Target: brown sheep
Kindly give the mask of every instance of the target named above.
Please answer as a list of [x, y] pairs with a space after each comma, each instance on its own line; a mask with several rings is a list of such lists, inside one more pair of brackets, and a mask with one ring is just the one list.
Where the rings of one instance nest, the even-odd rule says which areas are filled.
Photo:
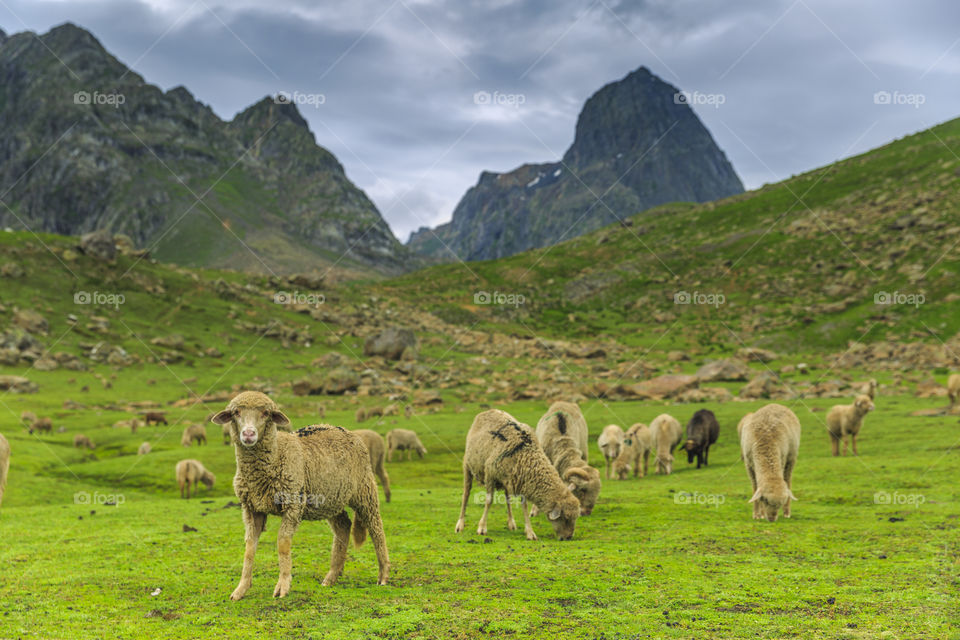
[[39, 432], [52, 433], [52, 420], [48, 417], [43, 417], [36, 420], [28, 430], [31, 435], [35, 432]]
[[196, 440], [198, 446], [202, 445], [207, 443], [206, 432], [206, 427], [202, 424], [194, 424], [185, 428], [182, 434], [181, 441], [182, 446], [187, 447], [191, 446], [192, 441]]
[[509, 530], [516, 530], [511, 504], [511, 496], [521, 496], [526, 539], [537, 540], [530, 521], [528, 502], [532, 502], [546, 514], [559, 540], [572, 539], [581, 506], [571, 490], [572, 486], [564, 482], [541, 448], [537, 444], [535, 435], [528, 425], [519, 423], [507, 413], [499, 410], [488, 410], [477, 415], [468, 433], [463, 461], [464, 484], [460, 515], [455, 528], [458, 533], [464, 531], [466, 510], [474, 478], [485, 487], [485, 507], [477, 529], [478, 536], [487, 534], [487, 520], [495, 491], [499, 489], [505, 491]]
[[281, 522], [278, 533], [279, 577], [273, 597], [285, 597], [290, 590], [292, 563], [291, 553], [292, 537], [302, 520], [327, 520], [334, 532], [330, 569], [321, 583], [326, 586], [334, 584], [344, 568], [351, 523], [346, 507], [354, 509], [353, 538], [356, 546], [362, 544], [369, 530], [379, 563], [378, 584], [387, 584], [389, 561], [382, 521], [380, 516], [378, 494], [368, 451], [360, 436], [331, 425], [313, 425], [292, 433], [279, 430], [289, 425], [290, 421], [269, 397], [260, 392], [246, 391], [233, 398], [224, 410], [215, 415], [212, 421], [217, 424], [230, 424], [237, 462], [234, 488], [242, 508], [245, 527], [245, 554], [240, 582], [230, 597], [233, 601], [242, 598], [250, 588], [256, 549], [268, 515], [280, 516]]
[[620, 480], [626, 480], [629, 476], [632, 467], [634, 477], [644, 477], [648, 471], [648, 463], [650, 452], [653, 447], [651, 431], [646, 424], [636, 423], [627, 430], [620, 456], [613, 462], [612, 469], [614, 476]]
[[95, 449], [95, 445], [87, 436], [80, 434], [74, 435], [73, 443], [74, 447], [78, 448]]
[[191, 486], [193, 495], [196, 495], [198, 482], [202, 482], [206, 486], [209, 491], [214, 486], [215, 480], [215, 475], [211, 472], [205, 469], [202, 463], [194, 459], [186, 459], [178, 462], [175, 468], [177, 481], [180, 491], [181, 498], [189, 499], [191, 496]]
[[574, 485], [573, 493], [581, 503], [581, 515], [590, 515], [596, 503], [601, 487], [600, 472], [587, 464], [587, 427], [586, 422], [578, 406], [570, 402], [555, 401], [537, 423], [536, 433], [539, 443], [564, 482]]
[[605, 427], [598, 439], [598, 445], [605, 459], [605, 471], [607, 480], [611, 478], [612, 465], [613, 461], [619, 457], [623, 447], [625, 435], [622, 428], [614, 424]]
[[952, 374], [948, 380], [948, 394], [951, 407], [953, 407], [960, 403], [960, 374]]
[[847, 438], [848, 434], [852, 443], [853, 454], [858, 456], [857, 445], [857, 437], [862, 426], [862, 422], [865, 415], [874, 409], [874, 404], [866, 394], [857, 396], [853, 405], [837, 405], [831, 408], [826, 417], [827, 428], [831, 438], [832, 456], [840, 455], [839, 443], [843, 440], [843, 456], [847, 453]]
[[752, 484], [753, 494], [749, 501], [753, 506], [753, 518], [775, 521], [781, 508], [786, 519], [791, 515], [790, 502], [797, 499], [792, 492], [792, 475], [799, 449], [801, 426], [796, 416], [790, 409], [778, 404], [769, 404], [754, 412], [748, 420], [741, 421], [741, 450], [744, 463]]
[[158, 425], [162, 423], [164, 425], [168, 425], [168, 422], [163, 412], [148, 412], [144, 414], [144, 422], [146, 426], [150, 426], [152, 422], [152, 424]]
[[386, 503], [391, 501], [391, 495], [389, 477], [385, 469], [385, 455], [386, 445], [383, 437], [375, 431], [363, 429], [353, 431], [362, 438], [370, 455], [371, 465], [374, 473], [379, 479], [384, 491]]
[[0, 433], [0, 504], [1, 506], [5, 490], [8, 475], [11, 449], [8, 442], [4, 436]]
[[405, 429], [393, 429], [387, 433], [386, 437], [387, 445], [387, 461], [392, 461], [393, 452], [407, 450], [407, 460], [410, 460], [412, 452], [416, 451], [420, 459], [427, 454], [427, 451], [414, 431]]
[[683, 430], [679, 422], [669, 414], [661, 414], [651, 422], [650, 427], [656, 457], [657, 473], [668, 475], [672, 473], [672, 466], [674, 459], [673, 453], [675, 448], [683, 439]]

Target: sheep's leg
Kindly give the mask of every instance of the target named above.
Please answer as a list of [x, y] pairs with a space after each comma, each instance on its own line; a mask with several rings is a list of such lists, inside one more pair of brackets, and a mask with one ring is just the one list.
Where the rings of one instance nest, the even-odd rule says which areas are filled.
[[835, 457], [839, 456], [839, 439], [831, 433], [831, 443], [832, 455]]
[[[784, 467], [784, 479], [787, 486], [788, 490], [792, 490], [792, 474], [795, 461], [788, 460]], [[788, 495], [787, 500], [783, 508], [783, 516], [788, 519], [791, 515], [791, 500]]]
[[460, 515], [456, 525], [455, 531], [458, 533], [463, 531], [465, 527], [465, 514], [469, 497], [472, 487], [472, 473], [465, 465], [463, 471], [464, 475], [464, 479], [462, 499]]
[[487, 519], [493, 500], [496, 486], [491, 483], [487, 483], [485, 487], [486, 493], [484, 511], [478, 524], [477, 533], [479, 535], [486, 535], [487, 531]]
[[274, 597], [284, 597], [289, 593], [292, 577], [292, 558], [291, 554], [292, 538], [299, 524], [301, 512], [284, 512], [278, 534], [277, 548], [279, 560], [280, 575], [274, 591]]
[[393, 445], [389, 443], [387, 453], [387, 461], [392, 462], [392, 458], [394, 450]]
[[385, 469], [382, 458], [381, 458], [376, 469], [376, 473], [380, 481], [384, 491], [386, 503], [391, 501], [391, 494], [389, 481], [389, 477]]
[[857, 435], [855, 434], [851, 434], [851, 438], [853, 455], [857, 456], [858, 455], [857, 444]]
[[378, 562], [378, 585], [386, 585], [388, 579], [390, 564], [381, 515], [380, 515], [375, 483], [370, 482], [367, 492], [361, 494], [361, 499], [354, 508], [356, 517], [362, 525], [366, 527], [374, 547]]
[[184, 483], [182, 480], [178, 479], [178, 483], [180, 492], [181, 499], [185, 498], [184, 497]]
[[334, 535], [330, 564], [330, 568], [322, 582], [323, 587], [333, 585], [342, 573], [345, 562], [351, 527], [351, 521], [346, 511], [342, 511], [340, 514], [328, 520]]
[[842, 455], [845, 456], [847, 455], [848, 443], [848, 439], [845, 435], [842, 439], [843, 440], [843, 444]]
[[[752, 486], [752, 491], [751, 496], [755, 495], [757, 488], [757, 481], [755, 471], [752, 467], [748, 467], [748, 471]], [[753, 519], [763, 519], [763, 517], [760, 513], [760, 506], [759, 501], [752, 502], [753, 512]]]
[[510, 490], [504, 489], [505, 494], [506, 504], [506, 508], [508, 517], [507, 526], [508, 530], [513, 531], [517, 528], [512, 511], [511, 498], [509, 491]]
[[522, 496], [521, 498], [525, 529], [525, 535], [528, 540], [536, 541], [537, 537], [532, 528], [527, 500], [525, 496]]
[[234, 601], [241, 599], [248, 590], [251, 584], [254, 558], [259, 539], [265, 525], [266, 514], [251, 512], [244, 508], [243, 515], [245, 526], [245, 549], [242, 573], [240, 582], [230, 597]]

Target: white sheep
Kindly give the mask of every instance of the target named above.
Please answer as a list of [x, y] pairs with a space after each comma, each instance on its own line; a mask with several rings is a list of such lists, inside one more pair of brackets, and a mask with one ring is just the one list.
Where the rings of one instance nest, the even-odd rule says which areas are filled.
[[144, 441], [138, 449], [138, 455], [144, 455], [149, 454], [152, 450], [151, 443]]
[[95, 449], [95, 444], [86, 436], [82, 434], [78, 434], [74, 436], [73, 443], [74, 447], [78, 448]]
[[857, 397], [852, 405], [837, 405], [831, 408], [826, 417], [827, 428], [830, 435], [833, 456], [840, 455], [839, 445], [841, 440], [843, 441], [843, 455], [847, 454], [848, 435], [852, 443], [853, 454], [858, 456], [857, 445], [857, 437], [862, 426], [862, 422], [865, 415], [874, 409], [874, 405], [869, 396], [862, 394]]
[[185, 428], [182, 434], [181, 442], [182, 446], [187, 447], [191, 446], [193, 440], [197, 441], [198, 446], [207, 443], [206, 432], [206, 427], [202, 424], [194, 424]]
[[587, 463], [587, 424], [578, 406], [572, 403], [559, 401], [554, 402], [538, 422], [536, 430], [537, 439], [549, 459], [559, 473], [562, 480], [574, 486], [573, 493], [581, 503], [581, 515], [590, 515], [596, 503], [601, 487], [600, 472]]
[[648, 464], [650, 452], [653, 448], [653, 441], [651, 432], [647, 425], [640, 423], [636, 423], [629, 428], [625, 435], [622, 449], [618, 458], [613, 462], [612, 469], [614, 476], [621, 480], [626, 480], [629, 476], [632, 467], [634, 477], [644, 477], [648, 471]]
[[427, 454], [427, 451], [414, 431], [406, 429], [393, 429], [386, 434], [387, 450], [387, 461], [392, 461], [394, 451], [407, 451], [407, 460], [411, 460], [411, 453], [415, 450], [420, 458]]
[[657, 474], [672, 474], [672, 465], [674, 460], [673, 451], [683, 439], [683, 430], [679, 422], [668, 414], [660, 414], [650, 424], [653, 448], [656, 453], [655, 459], [657, 467]]
[[370, 456], [371, 465], [374, 473], [379, 479], [384, 491], [386, 503], [391, 501], [391, 492], [389, 478], [385, 468], [385, 453], [386, 447], [384, 439], [380, 434], [374, 431], [365, 429], [353, 431], [362, 438]]
[[950, 401], [951, 407], [953, 407], [960, 403], [960, 374], [953, 374], [949, 377], [947, 386], [948, 390], [948, 394]]
[[790, 501], [796, 499], [792, 491], [792, 475], [798, 455], [801, 430], [800, 422], [791, 410], [779, 404], [769, 404], [754, 412], [749, 419], [741, 422], [740, 442], [743, 461], [752, 484], [753, 494], [749, 501], [753, 506], [753, 518], [775, 521], [781, 508], [786, 519], [791, 516]]
[[623, 448], [625, 435], [623, 430], [619, 425], [612, 424], [605, 427], [598, 439], [598, 446], [605, 459], [605, 472], [607, 480], [611, 478], [612, 464], [620, 455]]
[[215, 481], [215, 475], [206, 469], [202, 463], [194, 459], [187, 459], [177, 462], [175, 469], [175, 475], [180, 491], [181, 498], [191, 498], [191, 489], [194, 495], [196, 495], [198, 483], [202, 482], [208, 489], [213, 488]]

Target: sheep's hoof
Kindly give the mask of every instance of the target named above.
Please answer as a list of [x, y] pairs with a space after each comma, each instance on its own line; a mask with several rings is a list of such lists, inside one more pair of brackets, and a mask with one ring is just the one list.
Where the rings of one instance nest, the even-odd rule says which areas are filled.
[[245, 594], [248, 589], [248, 587], [238, 586], [232, 594], [231, 593], [230, 600], [237, 601], [244, 597]]
[[487, 527], [484, 525], [482, 525], [478, 527], [477, 532], [478, 535], [486, 535], [487, 533]]
[[281, 579], [277, 584], [274, 591], [273, 596], [276, 598], [280, 598], [285, 597], [289, 593], [290, 587], [290, 579], [285, 580]]
[[465, 527], [465, 521], [461, 519], [457, 523], [455, 529], [456, 532], [459, 533], [463, 531]]
[[532, 541], [537, 541], [538, 539], [535, 533], [531, 530], [526, 532], [526, 539]]
[[517, 529], [517, 524], [513, 521], [511, 521], [507, 523], [507, 527], [509, 531], [513, 531]]
[[322, 586], [332, 586], [338, 579], [339, 575], [331, 571], [327, 573], [322, 582]]

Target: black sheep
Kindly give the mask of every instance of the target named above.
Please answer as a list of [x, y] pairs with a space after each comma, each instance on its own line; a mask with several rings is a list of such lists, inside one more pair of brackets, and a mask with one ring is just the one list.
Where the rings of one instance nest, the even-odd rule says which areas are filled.
[[717, 441], [719, 430], [719, 425], [715, 415], [711, 410], [702, 409], [697, 411], [689, 421], [686, 429], [687, 433], [686, 440], [684, 447], [688, 455], [688, 463], [692, 463], [695, 455], [697, 459], [697, 468], [708, 465], [708, 457], [709, 447]]

